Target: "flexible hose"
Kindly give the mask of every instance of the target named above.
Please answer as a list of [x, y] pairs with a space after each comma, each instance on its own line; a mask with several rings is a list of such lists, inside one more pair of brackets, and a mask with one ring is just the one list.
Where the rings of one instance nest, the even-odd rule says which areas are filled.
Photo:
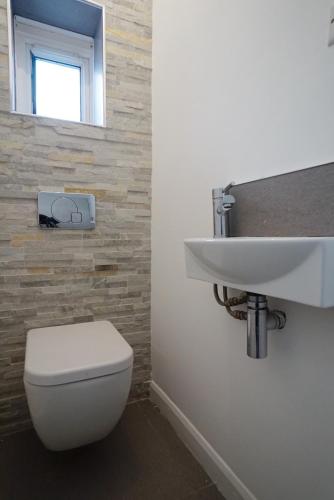
[[226, 308], [227, 312], [234, 318], [240, 320], [247, 320], [247, 312], [239, 310], [232, 310], [231, 307], [237, 306], [243, 304], [247, 302], [247, 294], [243, 293], [238, 297], [234, 297], [228, 298], [228, 294], [227, 287], [223, 286], [223, 300], [220, 298], [217, 284], [213, 284], [213, 289], [215, 298], [218, 304]]

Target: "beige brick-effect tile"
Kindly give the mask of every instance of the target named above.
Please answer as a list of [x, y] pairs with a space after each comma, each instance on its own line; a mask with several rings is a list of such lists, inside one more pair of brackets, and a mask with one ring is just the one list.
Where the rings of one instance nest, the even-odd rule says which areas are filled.
[[[8, 433], [26, 428], [30, 424], [23, 384], [23, 375], [26, 331], [33, 328], [106, 319], [111, 321], [133, 348], [135, 355], [131, 401], [147, 396], [150, 376], [150, 246], [151, 190], [151, 0], [102, 0], [106, 7], [107, 107], [107, 128], [10, 113], [6, 0], [0, 0], [0, 433]], [[97, 227], [92, 231], [40, 230], [37, 225], [37, 193], [42, 190], [66, 192], [94, 193], [97, 201]]]

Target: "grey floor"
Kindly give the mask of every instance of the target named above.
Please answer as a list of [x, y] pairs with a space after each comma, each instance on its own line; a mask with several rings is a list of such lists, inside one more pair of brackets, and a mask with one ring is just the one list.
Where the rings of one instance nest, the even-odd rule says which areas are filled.
[[149, 401], [142, 401], [128, 406], [120, 422], [108, 438], [96, 444], [72, 451], [53, 453], [44, 449], [33, 430], [10, 436], [0, 441], [0, 500], [7, 500], [220, 500], [224, 500], [207, 475], [178, 438], [169, 424]]

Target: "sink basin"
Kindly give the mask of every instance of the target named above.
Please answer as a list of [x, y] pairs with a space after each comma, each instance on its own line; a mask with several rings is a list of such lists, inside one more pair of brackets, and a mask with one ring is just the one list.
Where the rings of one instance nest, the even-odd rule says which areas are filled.
[[280, 298], [314, 306], [327, 308], [334, 306], [334, 237], [277, 237], [273, 238], [261, 237], [235, 237], [215, 239], [185, 239], [186, 272], [188, 277], [247, 291]]

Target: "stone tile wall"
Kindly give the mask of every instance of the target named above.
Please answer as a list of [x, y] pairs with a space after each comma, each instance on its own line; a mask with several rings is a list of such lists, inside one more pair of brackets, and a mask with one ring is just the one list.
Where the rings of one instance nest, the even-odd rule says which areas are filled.
[[[151, 0], [103, 0], [106, 8], [107, 106], [107, 124], [105, 128], [10, 113], [6, 0], [0, 0], [0, 433], [14, 432], [30, 425], [22, 379], [23, 374], [26, 332], [31, 328], [104, 319], [110, 320], [135, 350], [132, 398], [140, 398], [147, 394], [150, 375], [150, 233], [151, 201]], [[39, 190], [94, 193], [97, 200], [97, 228], [92, 231], [41, 231], [37, 225], [37, 194]]]

